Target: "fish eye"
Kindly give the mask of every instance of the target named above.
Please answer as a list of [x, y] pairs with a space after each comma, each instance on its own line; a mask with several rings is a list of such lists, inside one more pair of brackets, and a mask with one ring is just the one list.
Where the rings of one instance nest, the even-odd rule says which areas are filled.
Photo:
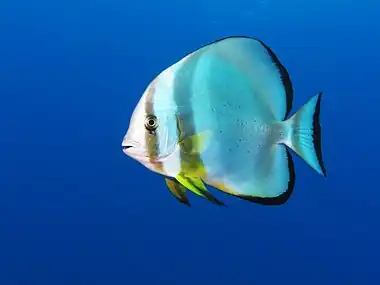
[[148, 131], [152, 131], [156, 130], [158, 126], [158, 122], [157, 118], [153, 115], [148, 115], [145, 120], [145, 127]]

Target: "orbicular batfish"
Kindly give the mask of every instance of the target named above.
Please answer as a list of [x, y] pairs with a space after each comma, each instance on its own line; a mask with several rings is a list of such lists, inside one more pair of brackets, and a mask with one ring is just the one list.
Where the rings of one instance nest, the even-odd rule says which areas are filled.
[[164, 176], [167, 186], [180, 202], [190, 205], [186, 193], [187, 189], [217, 204], [224, 204], [206, 189], [205, 184], [240, 198], [266, 205], [280, 205], [287, 201], [293, 189], [295, 181], [295, 172], [290, 148], [320, 174], [326, 176], [326, 171], [322, 160], [321, 141], [321, 129], [319, 120], [322, 92], [316, 95], [290, 117], [293, 95], [292, 83], [287, 71], [272, 50], [260, 40], [247, 37], [228, 37], [209, 44], [189, 54], [163, 71], [148, 85], [133, 112], [128, 130], [122, 141], [123, 152], [152, 170]]

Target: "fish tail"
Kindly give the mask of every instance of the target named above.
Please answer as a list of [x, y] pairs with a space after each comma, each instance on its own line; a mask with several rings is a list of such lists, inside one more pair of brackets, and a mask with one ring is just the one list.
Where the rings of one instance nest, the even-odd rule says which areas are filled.
[[320, 108], [322, 93], [319, 93], [313, 97], [290, 118], [283, 122], [285, 125], [286, 134], [283, 142], [303, 159], [315, 170], [322, 175], [326, 176], [327, 175], [322, 158], [321, 133], [320, 118]]

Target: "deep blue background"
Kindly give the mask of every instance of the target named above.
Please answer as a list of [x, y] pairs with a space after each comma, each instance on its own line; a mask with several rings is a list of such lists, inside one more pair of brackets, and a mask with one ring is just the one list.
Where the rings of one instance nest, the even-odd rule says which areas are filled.
[[[181, 1], [79, 0], [4, 0], [0, 5], [0, 284], [50, 284], [162, 284], [167, 285], [244, 284], [378, 284], [380, 199], [379, 174], [379, 122], [380, 6], [374, 1], [287, 0], [222, 1], [210, 0]], [[325, 180], [294, 155], [297, 177], [294, 195], [283, 207], [263, 207], [217, 193], [230, 207], [221, 208], [191, 194], [191, 209], [179, 204], [167, 190], [162, 178], [122, 154], [120, 144], [134, 106], [150, 80], [159, 72], [189, 52], [211, 41], [230, 35], [244, 35], [258, 37], [272, 47], [292, 77], [295, 91], [294, 111], [319, 91], [324, 91], [321, 116], [323, 127], [324, 159], [329, 176]]]

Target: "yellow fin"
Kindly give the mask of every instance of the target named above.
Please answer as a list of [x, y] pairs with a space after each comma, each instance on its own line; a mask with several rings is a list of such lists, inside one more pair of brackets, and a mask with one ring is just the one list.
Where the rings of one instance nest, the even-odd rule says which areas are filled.
[[177, 115], [176, 116], [177, 127], [178, 137], [178, 141], [181, 146], [181, 149], [187, 153], [188, 154], [196, 154], [201, 152], [206, 149], [211, 138], [211, 131], [205, 131], [189, 136], [184, 132], [181, 118]]
[[173, 179], [166, 178], [165, 181], [167, 186], [171, 192], [177, 199], [180, 202], [186, 205], [190, 206], [190, 204], [186, 194], [186, 188], [178, 182]]
[[211, 131], [205, 131], [191, 136], [185, 137], [187, 136], [185, 136], [182, 141], [179, 142], [181, 146], [181, 149], [187, 153], [188, 154], [198, 154], [205, 150], [208, 146], [211, 138]]
[[201, 179], [196, 177], [191, 177], [187, 176], [184, 174], [179, 174], [176, 178], [178, 182], [182, 184], [185, 187], [194, 193], [202, 197], [207, 199], [212, 202], [218, 205], [224, 205], [224, 203], [223, 203], [218, 200], [209, 192]]

